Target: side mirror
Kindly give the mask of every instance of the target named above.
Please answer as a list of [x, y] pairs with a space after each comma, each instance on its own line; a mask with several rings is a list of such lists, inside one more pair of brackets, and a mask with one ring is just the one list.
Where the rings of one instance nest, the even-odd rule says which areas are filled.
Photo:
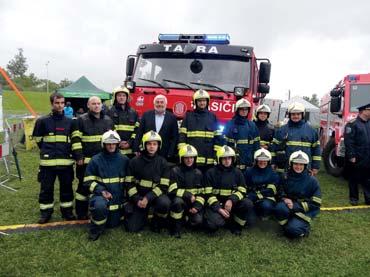
[[336, 114], [334, 113], [339, 113], [341, 111], [342, 99], [339, 95], [338, 97], [331, 97], [330, 106], [330, 112]]
[[128, 56], [126, 63], [126, 75], [127, 77], [131, 77], [133, 75], [134, 69], [136, 58], [135, 56]]
[[270, 82], [271, 64], [270, 62], [262, 62], [260, 63], [259, 72], [259, 83], [264, 83], [266, 84]]
[[268, 84], [264, 84], [260, 83], [259, 85], [258, 83], [258, 92], [261, 93], [265, 94], [269, 93], [270, 87]]

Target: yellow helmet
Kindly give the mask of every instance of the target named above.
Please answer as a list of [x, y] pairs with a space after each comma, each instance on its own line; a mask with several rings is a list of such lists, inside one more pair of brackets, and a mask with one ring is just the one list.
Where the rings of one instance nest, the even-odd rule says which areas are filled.
[[106, 132], [102, 135], [101, 143], [102, 149], [104, 146], [104, 144], [119, 144], [121, 140], [119, 135], [116, 131], [110, 130]]
[[224, 145], [217, 150], [216, 155], [217, 159], [217, 163], [220, 164], [220, 159], [223, 158], [227, 157], [231, 157], [235, 158], [236, 155], [234, 150], [230, 147], [226, 145]]
[[243, 99], [239, 99], [236, 103], [235, 109], [236, 111], [240, 108], [249, 108], [250, 110], [251, 106], [251, 104], [247, 99], [241, 98]]
[[271, 152], [263, 148], [262, 148], [258, 150], [254, 153], [254, 160], [259, 161], [271, 161], [272, 157]]
[[148, 131], [150, 132], [145, 133], [142, 138], [142, 149], [145, 149], [145, 146], [146, 142], [153, 141], [157, 141], [159, 144], [159, 148], [161, 145], [162, 141], [161, 137], [157, 132], [153, 131]]
[[119, 86], [115, 88], [114, 87], [113, 94], [114, 98], [116, 94], [117, 93], [122, 92], [127, 94], [128, 97], [130, 94], [130, 93], [129, 89], [123, 86]]
[[210, 96], [208, 92], [206, 90], [200, 89], [196, 91], [193, 95], [193, 100], [195, 104], [195, 101], [201, 99], [205, 99], [209, 101], [210, 100]]
[[294, 152], [290, 155], [289, 162], [290, 166], [293, 163], [298, 163], [307, 165], [308, 163], [309, 165], [309, 159], [308, 155], [304, 152], [300, 150], [295, 152]]
[[196, 149], [196, 148], [191, 145], [187, 144], [187, 145], [182, 146], [179, 151], [178, 155], [179, 155], [180, 162], [183, 157], [197, 157], [198, 153]]
[[258, 106], [255, 111], [255, 113], [256, 117], [259, 112], [264, 112], [270, 114], [271, 112], [271, 110], [269, 106], [265, 104], [261, 104], [263, 105]]
[[305, 113], [305, 109], [304, 105], [298, 102], [295, 102], [291, 104], [288, 107], [288, 111], [289, 115], [291, 113], [303, 113], [303, 114]]

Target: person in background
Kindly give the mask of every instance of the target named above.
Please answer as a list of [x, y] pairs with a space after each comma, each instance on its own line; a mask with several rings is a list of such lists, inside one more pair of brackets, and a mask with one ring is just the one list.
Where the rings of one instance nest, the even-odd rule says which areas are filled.
[[64, 108], [64, 115], [69, 118], [73, 118], [74, 112], [73, 108], [71, 106], [71, 102], [68, 101], [66, 104], [66, 106]]

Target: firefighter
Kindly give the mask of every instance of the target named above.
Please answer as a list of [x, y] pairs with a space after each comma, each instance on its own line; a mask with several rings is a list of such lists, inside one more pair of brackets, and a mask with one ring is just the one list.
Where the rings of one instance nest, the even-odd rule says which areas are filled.
[[180, 134], [178, 148], [179, 149], [186, 144], [189, 144], [197, 148], [198, 156], [196, 161], [199, 169], [204, 172], [215, 164], [214, 156], [217, 150], [222, 144], [222, 134], [220, 130], [218, 130], [218, 121], [215, 114], [209, 111], [208, 108], [210, 100], [210, 96], [206, 90], [200, 89], [193, 94], [193, 103], [195, 108], [194, 111], [188, 111], [185, 116], [180, 128]]
[[113, 99], [114, 99], [112, 107], [108, 110], [106, 114], [113, 120], [115, 129], [118, 133], [121, 139], [119, 146], [121, 153], [131, 157], [133, 156], [133, 152], [132, 148], [136, 135], [136, 131], [139, 125], [138, 116], [137, 112], [132, 108], [130, 107], [129, 103], [130, 91], [126, 87], [120, 86], [113, 90]]
[[39, 196], [39, 200], [41, 216], [38, 222], [41, 224], [47, 223], [50, 219], [53, 212], [54, 202], [54, 184], [57, 176], [58, 177], [60, 186], [60, 207], [63, 218], [67, 220], [74, 220], [73, 209], [73, 195], [72, 184], [74, 177], [73, 167], [74, 161], [72, 157], [70, 139], [72, 127], [72, 119], [65, 117], [63, 112], [65, 100], [63, 95], [54, 92], [50, 97], [50, 101], [52, 109], [50, 114], [37, 119], [33, 132], [33, 138], [35, 139], [40, 150], [40, 164], [38, 176], [38, 180], [41, 184], [41, 188]]
[[224, 135], [227, 145], [231, 146], [236, 152], [238, 156], [237, 163], [237, 167], [242, 170], [253, 165], [253, 156], [254, 152], [258, 150], [260, 147], [259, 139], [260, 141], [258, 130], [254, 122], [248, 120], [248, 115], [250, 111], [251, 105], [249, 101], [245, 99], [241, 99], [236, 102], [235, 110], [235, 114], [233, 118], [226, 124], [224, 131]]
[[309, 157], [305, 152], [300, 150], [292, 153], [289, 159], [289, 167], [286, 178], [283, 182], [283, 187], [281, 197], [281, 201], [275, 206], [275, 215], [284, 232], [287, 237], [294, 238], [302, 237], [308, 235], [310, 230], [310, 224], [313, 218], [320, 212], [321, 201], [321, 193], [319, 184], [316, 178], [310, 175], [308, 171]]
[[91, 214], [91, 221], [89, 231], [89, 239], [94, 241], [98, 239], [106, 227], [112, 228], [118, 226], [121, 220], [123, 203], [124, 203], [124, 181], [129, 160], [126, 156], [121, 154], [119, 150], [119, 145], [121, 140], [117, 132], [112, 130], [105, 132], [102, 136], [101, 143], [102, 151], [94, 156], [87, 166], [84, 179], [84, 185], [90, 193], [89, 207]]
[[247, 169], [244, 173], [247, 186], [247, 193], [248, 197], [254, 204], [254, 210], [257, 216], [263, 220], [269, 218], [272, 214], [276, 203], [276, 199], [280, 182], [279, 175], [272, 169], [271, 164], [271, 154], [267, 149], [261, 148], [255, 152], [254, 157], [254, 167]]
[[86, 168], [87, 165], [93, 156], [101, 151], [101, 147], [100, 143], [102, 134], [109, 130], [114, 129], [113, 122], [109, 116], [102, 114], [102, 104], [99, 97], [94, 96], [89, 98], [87, 105], [88, 107], [88, 112], [79, 117], [73, 122], [72, 143], [72, 149], [76, 163], [76, 176], [79, 182], [76, 194], [76, 212], [78, 219], [82, 220], [87, 219], [88, 205], [88, 190], [83, 185], [83, 181]]
[[288, 167], [288, 160], [291, 154], [296, 151], [301, 150], [307, 154], [310, 160], [308, 168], [311, 175], [316, 176], [320, 167], [321, 155], [320, 144], [317, 130], [313, 129], [304, 119], [305, 109], [304, 105], [298, 102], [295, 102], [288, 106], [288, 112], [289, 118], [288, 123], [284, 125], [275, 132], [272, 147], [272, 154], [273, 158], [272, 163], [274, 168], [279, 172], [285, 172]]
[[220, 148], [217, 152], [217, 165], [207, 171], [205, 177], [205, 187], [204, 191], [207, 198], [207, 204], [204, 217], [205, 225], [209, 232], [213, 233], [226, 224], [227, 224], [233, 234], [237, 235], [241, 235], [242, 228], [247, 222], [253, 212], [253, 203], [249, 199], [245, 197], [246, 191], [246, 186], [244, 176], [240, 169], [236, 168], [234, 165], [236, 155], [234, 150], [230, 147], [225, 145]]
[[152, 231], [156, 232], [160, 232], [161, 228], [168, 226], [166, 221], [170, 206], [171, 201], [166, 194], [169, 186], [169, 179], [170, 171], [166, 160], [161, 156], [158, 153], [162, 140], [159, 134], [154, 131], [149, 131], [143, 135], [142, 142], [142, 151], [140, 155], [133, 158], [130, 162], [126, 179], [129, 201], [125, 208], [125, 226], [128, 232], [138, 232], [142, 230], [146, 224], [150, 207], [153, 211], [153, 218], [151, 224]]
[[171, 169], [170, 176], [170, 184], [168, 193], [172, 201], [170, 209], [170, 234], [178, 238], [181, 238], [181, 228], [183, 223], [184, 217], [188, 218], [188, 222], [191, 227], [196, 227], [201, 226], [203, 219], [203, 207], [205, 203], [203, 185], [203, 176], [201, 171], [196, 168], [196, 163], [197, 151], [192, 145], [183, 145], [179, 151], [179, 155], [180, 165]]
[[348, 160], [351, 171], [349, 178], [349, 196], [351, 205], [358, 205], [359, 197], [358, 185], [361, 184], [364, 192], [365, 204], [370, 205], [370, 102], [368, 104], [358, 107], [359, 113], [356, 119], [346, 125], [345, 130], [344, 139], [346, 154], [346, 159]]
[[258, 129], [260, 138], [260, 146], [268, 150], [271, 150], [270, 146], [272, 142], [274, 135], [275, 131], [273, 125], [269, 123], [269, 117], [271, 113], [271, 110], [269, 106], [265, 104], [261, 104], [263, 105], [258, 106], [255, 112], [255, 117], [256, 117], [255, 121], [254, 121]]

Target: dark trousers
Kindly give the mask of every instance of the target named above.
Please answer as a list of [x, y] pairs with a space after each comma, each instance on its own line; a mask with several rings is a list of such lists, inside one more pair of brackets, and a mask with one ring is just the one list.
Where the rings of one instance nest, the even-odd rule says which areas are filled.
[[38, 176], [38, 181], [40, 182], [41, 186], [39, 197], [40, 210], [42, 215], [46, 217], [51, 215], [53, 213], [54, 201], [54, 184], [57, 177], [59, 181], [60, 187], [60, 207], [62, 215], [67, 212], [71, 212], [73, 209], [73, 195], [72, 184], [74, 177], [73, 166], [59, 167], [52, 166], [50, 167], [44, 166], [40, 166]]
[[192, 208], [192, 203], [187, 203], [183, 199], [179, 197], [175, 197], [172, 201], [171, 203], [170, 210], [170, 226], [172, 231], [180, 231], [182, 226], [184, 223], [187, 217], [187, 221], [191, 227], [198, 227], [202, 225], [203, 221], [203, 210], [197, 212], [197, 213], [193, 214], [188, 211]]
[[76, 176], [78, 180], [78, 186], [76, 192], [76, 202], [75, 200], [76, 206], [76, 213], [79, 219], [80, 218], [87, 217], [88, 209], [88, 198], [89, 192], [88, 188], [84, 187], [83, 185], [83, 181], [85, 173], [86, 167], [87, 165], [83, 164], [85, 165], [80, 166], [76, 165]]
[[272, 200], [264, 198], [266, 199], [257, 200], [254, 204], [254, 210], [257, 216], [263, 219], [266, 218], [270, 217], [273, 213], [275, 206], [276, 203]]
[[360, 168], [353, 166], [351, 168], [351, 173], [349, 177], [349, 197], [351, 201], [358, 201], [359, 199], [359, 191], [358, 186], [361, 185], [363, 189], [364, 195], [365, 203], [370, 205], [370, 168]]
[[163, 195], [163, 194], [153, 200], [150, 204], [148, 203], [147, 207], [144, 209], [138, 207], [137, 204], [130, 201], [126, 204], [124, 208], [125, 222], [125, 227], [128, 232], [139, 232], [144, 228], [147, 223], [148, 219], [148, 213], [150, 208], [153, 208], [153, 217], [152, 222], [161, 225], [161, 227], [165, 227], [166, 221], [170, 207], [171, 202], [167, 195]]
[[233, 206], [231, 212], [230, 218], [227, 220], [217, 211], [216, 211], [211, 207], [207, 206], [205, 210], [204, 221], [205, 225], [208, 230], [213, 232], [224, 226], [227, 223], [233, 224], [234, 226], [238, 226], [243, 227], [246, 223], [250, 226], [250, 222], [247, 222], [251, 219], [250, 216], [253, 212], [253, 204], [251, 200], [247, 198], [236, 202]]
[[103, 232], [106, 227], [111, 228], [115, 227], [119, 225], [121, 221], [122, 215], [121, 204], [115, 204], [117, 205], [112, 204], [102, 196], [94, 195], [89, 201], [89, 209], [91, 213], [91, 217], [90, 232], [93, 233], [99, 232], [99, 233]]

